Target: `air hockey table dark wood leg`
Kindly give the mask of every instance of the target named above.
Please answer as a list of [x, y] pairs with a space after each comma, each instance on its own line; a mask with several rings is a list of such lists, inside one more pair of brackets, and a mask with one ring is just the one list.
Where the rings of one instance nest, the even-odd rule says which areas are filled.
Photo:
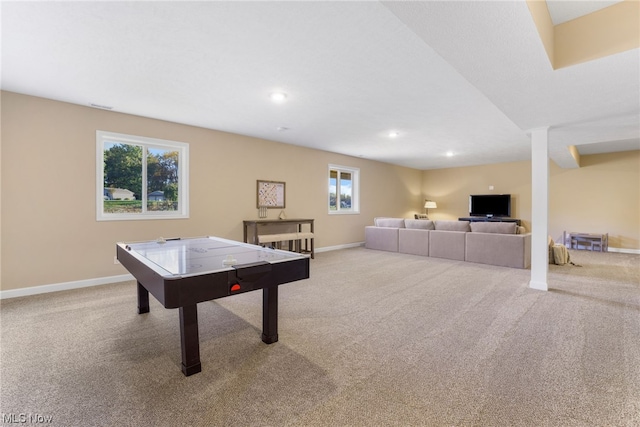
[[182, 359], [182, 370], [185, 376], [189, 376], [201, 372], [201, 365], [199, 351], [198, 321], [197, 316], [197, 304], [179, 307], [181, 341]]
[[139, 282], [137, 282], [138, 304], [138, 314], [148, 313], [150, 311], [149, 302], [149, 293], [147, 289]]
[[278, 341], [278, 286], [268, 287], [263, 288], [263, 326], [262, 341], [267, 344], [270, 344]]

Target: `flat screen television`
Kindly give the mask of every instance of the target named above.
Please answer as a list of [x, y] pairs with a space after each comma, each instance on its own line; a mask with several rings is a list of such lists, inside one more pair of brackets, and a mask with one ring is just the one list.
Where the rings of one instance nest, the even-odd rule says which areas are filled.
[[511, 194], [493, 194], [489, 195], [469, 195], [469, 210], [470, 216], [499, 217], [510, 217], [511, 213]]

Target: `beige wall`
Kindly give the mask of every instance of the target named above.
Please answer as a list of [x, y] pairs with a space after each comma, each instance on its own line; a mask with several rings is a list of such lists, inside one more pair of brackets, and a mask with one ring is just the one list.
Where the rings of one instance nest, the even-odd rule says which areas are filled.
[[640, 2], [636, 0], [626, 0], [589, 14], [554, 26], [550, 16], [546, 2], [539, 0], [527, 0], [527, 4], [541, 39], [553, 68], [557, 69], [573, 65], [622, 52], [640, 47]]
[[640, 151], [624, 152], [581, 156], [579, 169], [561, 169], [552, 163], [550, 168], [549, 217], [550, 231], [557, 240], [564, 230], [580, 232], [609, 233], [609, 247], [624, 249], [640, 249]]
[[640, 48], [640, 2], [636, 0], [627, 0], [589, 14], [555, 26], [554, 31], [555, 46], [554, 51], [554, 69], [561, 68], [626, 51]]
[[[530, 229], [531, 209], [531, 166], [529, 161], [469, 167], [431, 170], [423, 172], [423, 187], [426, 197], [436, 201], [438, 208], [430, 212], [430, 219], [456, 220], [460, 217], [465, 217], [469, 215], [469, 194], [512, 194], [512, 217], [522, 219], [525, 226]], [[494, 190], [489, 190], [489, 186], [493, 186]]]
[[[563, 231], [609, 233], [610, 247], [628, 250], [640, 250], [640, 151], [581, 156], [581, 167], [574, 169], [561, 169], [551, 161], [550, 168], [549, 213], [549, 234], [560, 242]], [[519, 162], [460, 168], [423, 171], [423, 185], [425, 196], [437, 202], [438, 209], [431, 211], [431, 219], [453, 219], [468, 215], [468, 194], [493, 194], [508, 193], [513, 195], [512, 217], [521, 218], [526, 228], [531, 231], [531, 162]], [[489, 190], [490, 185], [494, 185], [494, 191]]]
[[[2, 256], [1, 289], [6, 290], [126, 274], [126, 269], [113, 263], [116, 242], [154, 239], [160, 237], [213, 235], [238, 240], [242, 240], [242, 219], [257, 219], [256, 198], [256, 179], [286, 181], [287, 217], [310, 217], [316, 220], [316, 247], [328, 247], [364, 241], [364, 225], [371, 224], [374, 216], [410, 216], [421, 201], [421, 171], [367, 160], [216, 131], [106, 111], [2, 91], [1, 119], [2, 123], [2, 229]], [[190, 218], [185, 220], [117, 221], [97, 222], [95, 210], [96, 130], [101, 130], [190, 143]], [[328, 163], [360, 168], [361, 213], [357, 215], [329, 215], [327, 211]], [[276, 218], [280, 210], [269, 210], [269, 218]]]
[[[1, 289], [6, 290], [126, 274], [122, 267], [113, 264], [116, 242], [154, 239], [158, 237], [214, 235], [242, 240], [242, 220], [256, 218], [255, 189], [257, 179], [286, 181], [287, 217], [311, 217], [316, 219], [316, 247], [331, 247], [364, 241], [364, 225], [370, 225], [375, 216], [409, 217], [423, 210], [424, 198], [436, 200], [438, 208], [429, 212], [432, 219], [453, 219], [468, 215], [468, 194], [507, 193], [513, 194], [512, 216], [523, 219], [525, 226], [531, 229], [531, 165], [529, 161], [462, 168], [420, 171], [367, 160], [216, 131], [106, 111], [6, 92], [1, 92], [1, 248]], [[190, 218], [185, 220], [116, 221], [97, 222], [95, 218], [95, 130], [102, 130], [190, 143]], [[602, 155], [582, 156], [580, 169], [560, 169], [552, 163], [550, 170], [550, 232], [556, 239], [566, 230], [609, 233], [612, 248], [640, 249], [640, 151]], [[361, 168], [361, 213], [357, 215], [328, 215], [327, 210], [327, 168], [329, 163]], [[269, 218], [275, 218], [280, 210], [269, 210]]]

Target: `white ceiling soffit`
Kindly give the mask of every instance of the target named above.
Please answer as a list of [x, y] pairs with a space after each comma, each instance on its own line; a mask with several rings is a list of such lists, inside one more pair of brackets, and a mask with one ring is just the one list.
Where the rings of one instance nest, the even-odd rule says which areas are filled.
[[640, 150], [640, 137], [635, 139], [618, 141], [610, 141], [590, 144], [580, 145], [578, 149], [580, 155], [586, 155], [607, 153], [627, 151], [631, 148], [634, 150]]
[[[599, 135], [588, 134], [591, 142], [626, 141], [638, 116], [638, 50], [552, 72], [525, 2], [380, 2], [2, 2], [2, 89], [83, 105], [111, 105], [115, 111], [230, 132], [423, 169], [465, 166], [530, 159], [528, 128], [551, 126], [550, 143], [559, 146], [579, 144], [584, 124], [601, 123]], [[287, 103], [273, 105], [267, 96], [276, 89], [288, 93]], [[627, 128], [611, 130], [610, 123], [627, 118]], [[387, 137], [391, 129], [400, 133], [394, 140]], [[556, 128], [564, 131], [553, 142]]]
[[624, 0], [602, 1], [604, 0], [546, 0], [548, 10], [553, 24], [557, 25], [584, 16], [621, 2]]
[[472, 84], [481, 91], [520, 128], [526, 130], [549, 126], [549, 138], [550, 152], [568, 152], [568, 146], [598, 143], [599, 152], [607, 152], [608, 141], [628, 141], [627, 150], [634, 150], [640, 140], [640, 50], [636, 49], [558, 70], [552, 70], [525, 1], [495, 2], [472, 2], [389, 2], [384, 4]]

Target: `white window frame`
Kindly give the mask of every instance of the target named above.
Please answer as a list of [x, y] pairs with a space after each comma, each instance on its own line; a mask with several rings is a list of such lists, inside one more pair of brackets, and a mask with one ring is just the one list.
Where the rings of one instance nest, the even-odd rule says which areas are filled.
[[331, 210], [331, 189], [328, 181], [328, 190], [327, 199], [328, 213], [331, 215], [339, 215], [358, 214], [360, 213], [359, 204], [359, 192], [360, 170], [359, 168], [345, 166], [333, 164], [328, 164], [328, 178], [330, 181], [331, 172], [335, 170], [339, 174], [343, 172], [351, 174], [352, 178], [352, 201], [350, 209], [341, 209], [339, 201], [340, 199], [340, 188], [339, 179], [337, 180], [336, 187], [336, 210]]
[[[96, 221], [128, 220], [177, 219], [184, 219], [189, 218], [189, 147], [188, 143], [102, 131], [98, 130], [96, 135]], [[120, 143], [130, 145], [137, 145], [143, 147], [142, 190], [142, 212], [136, 213], [104, 213], [104, 148], [106, 143]], [[179, 153], [178, 172], [178, 211], [147, 211], [147, 188], [146, 165], [146, 154], [148, 148], [166, 148]]]

